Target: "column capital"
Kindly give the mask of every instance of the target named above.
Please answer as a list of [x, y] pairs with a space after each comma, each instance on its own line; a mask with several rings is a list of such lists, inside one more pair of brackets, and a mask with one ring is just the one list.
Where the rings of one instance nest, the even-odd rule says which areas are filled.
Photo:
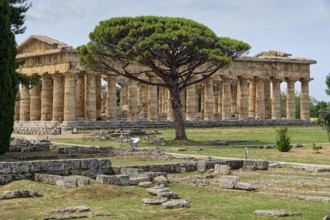
[[296, 81], [300, 81], [298, 79], [294, 78], [285, 78], [284, 81], [288, 83], [290, 82], [294, 82], [295, 84]]

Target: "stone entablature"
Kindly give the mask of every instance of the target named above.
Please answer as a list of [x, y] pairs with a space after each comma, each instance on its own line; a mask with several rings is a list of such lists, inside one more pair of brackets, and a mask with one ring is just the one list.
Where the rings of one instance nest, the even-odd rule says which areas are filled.
[[[135, 121], [140, 120], [156, 121], [161, 120], [173, 120], [169, 92], [164, 88], [145, 85], [135, 81], [114, 75], [104, 75], [86, 70], [81, 67], [75, 50], [71, 47], [59, 41], [43, 36], [32, 36], [18, 46], [17, 60], [26, 62], [17, 71], [27, 75], [38, 74], [42, 81], [41, 85], [36, 85], [31, 88], [21, 87], [15, 109], [15, 121], [48, 121], [61, 122], [108, 120], [108, 121], [123, 120]], [[240, 57], [229, 65], [223, 68], [210, 78], [201, 83], [190, 86], [181, 92], [182, 107], [186, 120], [225, 120], [238, 119], [242, 120], [253, 119], [259, 120], [266, 119], [281, 119], [280, 104], [281, 83], [287, 83], [287, 96], [286, 111], [287, 119], [295, 119], [295, 83], [300, 81], [301, 91], [301, 113], [300, 118], [309, 121], [309, 95], [310, 65], [317, 62], [306, 58], [290, 58], [291, 54], [278, 51], [270, 51], [260, 53], [253, 57]], [[156, 83], [158, 79], [153, 74], [142, 76]], [[117, 85], [121, 87], [119, 96], [116, 91]], [[131, 68], [143, 68], [135, 65]]]

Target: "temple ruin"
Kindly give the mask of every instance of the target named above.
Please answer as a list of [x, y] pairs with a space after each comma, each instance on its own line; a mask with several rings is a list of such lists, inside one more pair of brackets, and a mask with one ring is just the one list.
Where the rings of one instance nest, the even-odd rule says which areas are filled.
[[[76, 121], [86, 121], [90, 122], [99, 120], [108, 121], [124, 120], [131, 121], [145, 120], [147, 121], [172, 120], [171, 106], [167, 89], [147, 85], [115, 75], [105, 75], [87, 70], [81, 67], [75, 49], [66, 44], [45, 36], [36, 35], [30, 37], [18, 46], [17, 61], [26, 61], [17, 71], [27, 75], [39, 74], [42, 84], [28, 87], [21, 85], [15, 108], [15, 122], [42, 121], [65, 123]], [[310, 121], [309, 83], [311, 79], [310, 74], [310, 64], [316, 64], [315, 60], [304, 58], [292, 58], [290, 54], [278, 51], [269, 51], [260, 53], [252, 57], [245, 56], [239, 58], [202, 83], [191, 86], [182, 91], [181, 96], [186, 121], [198, 120], [244, 120], [281, 119], [280, 104], [281, 83], [285, 83], [287, 88], [286, 119], [296, 119], [295, 87], [300, 86], [301, 91], [300, 112], [300, 120]], [[154, 74], [148, 76], [150, 81], [158, 81]]]

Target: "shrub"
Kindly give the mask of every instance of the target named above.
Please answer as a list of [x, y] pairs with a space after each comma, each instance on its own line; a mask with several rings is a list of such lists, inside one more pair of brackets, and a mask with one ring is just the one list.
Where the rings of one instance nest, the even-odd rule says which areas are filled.
[[277, 135], [276, 140], [276, 147], [279, 151], [284, 152], [289, 152], [292, 146], [290, 144], [290, 138], [288, 134], [288, 128], [286, 127], [281, 128], [276, 130]]

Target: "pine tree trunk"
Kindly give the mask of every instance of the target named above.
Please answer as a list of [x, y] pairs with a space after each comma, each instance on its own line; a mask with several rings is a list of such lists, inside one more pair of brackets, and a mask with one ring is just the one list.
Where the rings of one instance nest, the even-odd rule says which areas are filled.
[[184, 122], [181, 105], [180, 94], [180, 93], [178, 88], [174, 87], [175, 88], [170, 88], [171, 101], [173, 112], [173, 117], [175, 129], [175, 140], [187, 140], [187, 136], [186, 135]]

